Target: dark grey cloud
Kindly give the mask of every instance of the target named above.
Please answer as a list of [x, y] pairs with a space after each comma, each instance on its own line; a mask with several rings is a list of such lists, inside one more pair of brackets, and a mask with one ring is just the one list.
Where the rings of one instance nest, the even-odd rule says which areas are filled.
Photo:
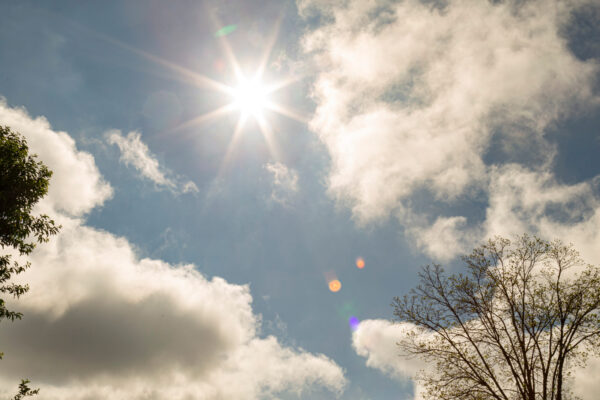
[[98, 296], [78, 303], [68, 309], [59, 318], [31, 309], [22, 309], [26, 317], [18, 323], [4, 324], [0, 330], [0, 342], [5, 348], [6, 362], [0, 364], [0, 374], [17, 378], [26, 374], [38, 382], [64, 383], [71, 380], [93, 380], [99, 375], [111, 374], [123, 379], [141, 375], [158, 378], [166, 371], [174, 369], [183, 369], [198, 379], [208, 370], [218, 367], [219, 361], [231, 346], [215, 324], [197, 318], [192, 310], [182, 310], [172, 297], [158, 293], [136, 302], [120, 297], [118, 293], [109, 293], [102, 297]]

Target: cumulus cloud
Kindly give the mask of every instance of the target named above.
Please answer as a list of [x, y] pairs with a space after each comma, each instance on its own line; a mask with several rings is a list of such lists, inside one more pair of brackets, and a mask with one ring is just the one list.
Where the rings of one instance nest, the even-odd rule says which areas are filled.
[[408, 228], [408, 232], [414, 239], [418, 247], [436, 260], [443, 261], [449, 261], [458, 255], [467, 252], [477, 240], [481, 237], [474, 232], [467, 230], [467, 219], [463, 216], [455, 216], [453, 217], [438, 217], [432, 225], [416, 225]]
[[[398, 218], [414, 236], [416, 244], [435, 257], [445, 254], [444, 248], [463, 248], [467, 242], [451, 233], [469, 225], [461, 216], [440, 217], [433, 214], [420, 215], [411, 204], [412, 195], [423, 191], [434, 201], [450, 204], [471, 195], [474, 190], [486, 193], [493, 188], [494, 170], [486, 157], [494, 142], [495, 164], [520, 163], [534, 171], [549, 167], [556, 150], [543, 136], [552, 123], [581, 109], [599, 105], [591, 88], [599, 69], [595, 60], [581, 61], [571, 53], [560, 30], [570, 19], [571, 12], [586, 1], [555, 2], [551, 0], [490, 2], [448, 1], [439, 5], [413, 0], [400, 2], [351, 0], [344, 2], [301, 0], [297, 4], [302, 15], [321, 15], [324, 23], [304, 37], [304, 48], [311, 55], [318, 73], [313, 89], [317, 110], [310, 124], [332, 155], [329, 188], [331, 195], [350, 208], [359, 224], [382, 220], [392, 215]], [[430, 244], [437, 237], [438, 243]]]
[[21, 278], [32, 286], [30, 292], [15, 305], [26, 315], [23, 321], [4, 326], [0, 333], [6, 356], [0, 367], [6, 387], [21, 376], [28, 376], [43, 388], [43, 398], [93, 398], [142, 399], [151, 393], [159, 399], [183, 399], [193, 395], [208, 399], [257, 398], [282, 391], [306, 391], [313, 385], [323, 385], [337, 392], [342, 390], [345, 382], [341, 368], [327, 357], [284, 347], [272, 336], [262, 338], [258, 336], [259, 323], [251, 308], [252, 299], [247, 286], [232, 285], [219, 278], [206, 279], [191, 266], [173, 266], [157, 260], [137, 259], [127, 240], [77, 224], [66, 227], [59, 236], [36, 251], [32, 258], [33, 268]]
[[270, 199], [283, 205], [288, 205], [293, 195], [298, 192], [298, 175], [296, 171], [279, 162], [274, 163], [268, 163], [263, 167], [271, 174], [272, 180], [272, 190]]
[[[414, 356], [410, 356], [401, 352], [398, 343], [409, 338], [409, 334], [416, 334], [418, 342], [427, 342], [434, 337], [430, 334], [426, 334], [416, 329], [413, 324], [402, 322], [393, 322], [386, 320], [375, 319], [362, 321], [357, 329], [353, 334], [352, 342], [356, 353], [366, 359], [366, 366], [378, 370], [392, 378], [402, 382], [412, 379], [413, 387], [413, 400], [421, 400], [429, 397], [424, 395], [426, 390], [424, 382], [421, 378], [425, 376], [435, 376], [436, 372], [431, 360], [427, 360]], [[592, 400], [596, 398], [598, 389], [597, 375], [600, 370], [600, 359], [596, 357], [591, 357], [585, 367], [576, 366], [571, 369], [572, 373], [568, 378], [569, 387], [583, 400]], [[477, 325], [477, 320], [469, 322]], [[409, 340], [413, 340], [412, 335]]]
[[121, 153], [120, 160], [128, 166], [134, 167], [139, 172], [140, 176], [153, 182], [159, 187], [167, 188], [175, 192], [181, 192], [185, 193], [192, 192], [198, 192], [198, 188], [192, 181], [182, 182], [180, 178], [173, 177], [173, 173], [161, 167], [155, 155], [151, 153], [147, 145], [141, 141], [141, 133], [133, 131], [124, 136], [117, 129], [106, 133], [108, 144], [117, 145]]
[[94, 158], [91, 154], [77, 150], [73, 139], [65, 132], [53, 131], [48, 121], [43, 117], [31, 118], [24, 108], [12, 108], [8, 106], [5, 99], [0, 98], [0, 123], [26, 136], [31, 153], [37, 154], [54, 173], [52, 177], [48, 195], [44, 199], [44, 212], [62, 212], [72, 216], [80, 216], [88, 212], [93, 208], [102, 204], [106, 200], [112, 196], [112, 187], [104, 181], [95, 164]]
[[596, 358], [589, 361], [585, 369], [576, 374], [573, 378], [573, 391], [576, 396], [586, 400], [592, 400], [597, 398], [598, 388], [598, 377], [600, 373], [600, 359]]
[[[54, 186], [57, 194], [65, 193], [74, 178], [60, 176], [72, 172], [84, 182], [94, 182], [86, 196], [76, 196], [67, 210], [59, 207], [60, 197], [49, 196], [42, 200], [43, 208], [52, 210], [63, 226], [61, 232], [48, 243], [40, 245], [31, 256], [32, 268], [17, 278], [30, 285], [30, 293], [9, 305], [25, 313], [24, 320], [1, 326], [0, 339], [5, 356], [0, 365], [0, 395], [8, 397], [17, 380], [27, 375], [41, 389], [40, 400], [92, 399], [250, 399], [269, 398], [281, 392], [304, 393], [318, 385], [339, 394], [346, 384], [343, 370], [326, 356], [284, 346], [273, 336], [260, 336], [260, 319], [251, 308], [252, 298], [248, 286], [231, 284], [218, 277], [207, 279], [192, 265], [173, 265], [154, 259], [139, 259], [128, 240], [85, 225], [83, 219], [70, 216], [75, 211], [82, 213], [106, 199], [108, 190], [89, 155], [78, 151], [66, 133], [54, 132], [45, 120], [32, 119], [22, 110], [14, 110], [4, 106], [3, 113], [17, 113], [22, 119], [19, 129], [31, 142], [37, 141], [38, 125], [43, 123], [46, 153], [39, 156], [55, 170]], [[45, 154], [53, 154], [63, 150], [63, 157], [45, 159]]]
[[552, 173], [545, 171], [533, 171], [516, 164], [509, 164], [491, 169], [489, 174], [488, 199], [484, 220], [479, 224], [468, 225], [464, 216], [440, 217], [429, 227], [417, 226], [409, 229], [419, 247], [429, 255], [439, 260], [447, 260], [468, 252], [485, 238], [497, 235], [509, 237], [529, 232], [550, 240], [558, 238], [567, 243], [574, 243], [587, 262], [600, 264], [600, 196], [600, 176], [588, 181], [572, 184], [563, 184], [558, 182]]
[[[427, 369], [427, 364], [417, 358], [412, 358], [402, 357], [399, 349], [397, 343], [406, 337], [407, 333], [413, 330], [413, 325], [406, 323], [396, 323], [386, 320], [375, 319], [377, 320], [366, 320], [362, 321], [357, 329], [353, 334], [352, 341], [354, 349], [358, 355], [366, 358], [366, 366], [377, 369], [395, 379], [404, 380], [412, 379], [419, 372]], [[414, 392], [415, 394], [415, 399], [420, 399], [422, 390], [419, 382], [415, 382]]]
[[551, 173], [530, 171], [516, 165], [508, 165], [501, 168], [494, 168], [491, 173], [491, 182], [489, 192], [489, 205], [486, 212], [486, 219], [483, 225], [486, 237], [493, 234], [512, 235], [522, 232], [533, 232], [547, 238], [560, 238], [567, 242], [574, 243], [586, 261], [600, 264], [600, 199], [598, 195], [600, 187], [600, 176], [588, 181], [570, 185], [558, 183]]
[[[397, 217], [416, 246], [433, 259], [446, 261], [470, 250], [488, 236], [529, 232], [574, 243], [588, 262], [600, 263], [600, 215], [599, 178], [568, 185], [557, 180], [551, 169], [558, 150], [545, 135], [556, 122], [575, 115], [581, 110], [595, 110], [600, 103], [593, 89], [600, 71], [597, 59], [575, 57], [564, 34], [576, 14], [593, 2], [585, 0], [481, 1], [453, 0], [441, 2], [410, 0], [399, 2], [380, 0], [363, 1], [297, 0], [300, 14], [321, 24], [304, 35], [303, 45], [317, 72], [312, 94], [317, 109], [309, 125], [326, 147], [331, 157], [328, 185], [331, 196], [351, 210], [359, 225]], [[394, 356], [393, 344], [403, 328], [381, 321], [363, 321], [352, 339], [357, 353], [365, 357], [368, 365], [398, 378], [412, 375], [411, 364]], [[475, 203], [486, 210], [483, 216], [453, 214], [448, 210], [457, 205], [463, 206]], [[587, 374], [578, 370], [576, 378], [586, 383], [587, 398], [592, 398], [594, 384]], [[596, 369], [596, 359], [589, 364]]]
[[400, 357], [400, 351], [397, 344], [413, 327], [408, 324], [393, 323], [387, 320], [365, 320], [360, 323], [352, 338], [354, 347], [358, 355], [367, 358], [366, 364], [370, 367], [379, 369], [390, 375], [401, 378], [406, 378], [411, 377], [426, 366], [418, 360], [408, 361]]

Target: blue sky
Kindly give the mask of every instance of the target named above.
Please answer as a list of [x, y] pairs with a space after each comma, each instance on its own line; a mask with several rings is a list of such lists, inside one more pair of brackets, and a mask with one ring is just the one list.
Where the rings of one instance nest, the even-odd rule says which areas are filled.
[[[48, 198], [39, 206], [64, 224], [60, 236], [34, 253], [33, 267], [25, 277], [32, 291], [18, 303], [26, 316], [22, 322], [2, 327], [5, 359], [0, 366], [4, 386], [25, 375], [43, 389], [39, 398], [232, 399], [275, 398], [416, 399], [410, 378], [416, 366], [398, 356], [394, 343], [402, 332], [392, 323], [392, 297], [404, 294], [417, 283], [419, 266], [437, 261], [459, 271], [459, 256], [490, 236], [528, 232], [573, 242], [589, 262], [600, 262], [599, 62], [600, 7], [591, 0], [470, 3], [466, 1], [232, 1], [212, 2], [5, 2], [0, 18], [0, 96], [0, 123], [12, 126], [27, 137], [33, 150], [55, 171]], [[252, 75], [268, 50], [262, 83], [289, 82], [270, 96], [270, 102], [295, 114], [296, 119], [268, 109], [260, 111], [278, 151], [273, 152], [257, 119], [251, 115], [232, 141], [242, 111], [237, 109], [199, 123], [185, 123], [230, 103], [233, 98], [204, 83], [205, 78], [234, 88], [239, 85], [227, 46], [246, 77]], [[343, 288], [335, 294], [328, 290], [328, 279], [339, 278]], [[347, 324], [350, 315], [364, 321], [354, 333]], [[231, 24], [236, 29], [221, 38], [214, 33]], [[358, 256], [366, 260], [364, 270], [354, 266]]]

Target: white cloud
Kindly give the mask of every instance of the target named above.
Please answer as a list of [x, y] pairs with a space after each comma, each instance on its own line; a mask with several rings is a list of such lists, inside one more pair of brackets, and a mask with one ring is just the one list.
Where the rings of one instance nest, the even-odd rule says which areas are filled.
[[600, 199], [600, 176], [588, 181], [570, 185], [558, 183], [552, 173], [530, 170], [516, 164], [508, 164], [501, 167], [490, 168], [488, 188], [488, 205], [486, 209], [485, 218], [480, 224], [469, 224], [464, 216], [440, 217], [429, 228], [418, 225], [409, 229], [421, 250], [437, 260], [446, 261], [459, 255], [467, 253], [485, 239], [497, 235], [510, 237], [527, 232], [538, 235], [549, 240], [557, 238], [567, 243], [573, 243], [587, 262], [600, 263]]
[[[366, 0], [297, 0], [300, 14], [309, 17], [320, 15], [322, 24], [303, 38], [304, 49], [310, 55], [317, 73], [312, 92], [317, 108], [310, 125], [328, 149], [332, 161], [328, 184], [331, 196], [349, 208], [360, 225], [393, 217], [398, 218], [417, 247], [436, 260], [448, 260], [471, 249], [488, 236], [530, 233], [574, 243], [588, 262], [600, 263], [600, 203], [598, 179], [568, 185], [558, 181], [550, 170], [558, 150], [545, 136], [548, 128], [561, 119], [599, 106], [599, 99], [592, 91], [600, 69], [597, 60], [579, 60], [572, 54], [562, 33], [573, 11], [590, 0], [479, 1], [453, 0], [443, 2]], [[357, 353], [367, 358], [367, 365], [394, 376], [412, 375], [410, 362], [395, 357], [392, 344], [402, 329], [383, 321], [364, 321], [353, 337]], [[437, 214], [438, 210], [460, 204], [468, 206], [474, 200], [487, 203], [485, 217]], [[597, 387], [581, 369], [576, 378], [585, 381], [588, 399]], [[426, 196], [429, 208], [414, 204]]]
[[159, 187], [164, 187], [173, 191], [186, 193], [191, 192], [199, 192], [197, 187], [192, 181], [180, 182], [180, 179], [173, 177], [173, 173], [161, 167], [155, 155], [152, 154], [146, 144], [142, 142], [140, 133], [133, 131], [124, 136], [117, 129], [106, 133], [108, 143], [117, 145], [121, 153], [120, 160], [129, 166], [133, 166], [143, 178], [149, 179]]
[[588, 362], [587, 367], [574, 376], [573, 389], [574, 394], [580, 398], [586, 400], [592, 400], [598, 398], [598, 377], [600, 374], [600, 358], [594, 358]]
[[519, 149], [536, 148], [525, 152], [529, 158], [514, 161], [548, 165], [555, 152], [543, 135], [549, 124], [579, 109], [599, 104], [590, 90], [599, 66], [592, 60], [585, 62], [573, 57], [559, 31], [579, 1], [557, 2], [551, 0], [491, 2], [450, 1], [439, 7], [414, 0], [399, 2], [350, 0], [341, 2], [303, 0], [298, 5], [302, 14], [321, 13], [327, 22], [304, 37], [304, 47], [313, 57], [318, 73], [312, 93], [318, 107], [310, 125], [330, 151], [332, 163], [329, 179], [330, 194], [351, 208], [360, 223], [380, 220], [395, 214], [403, 223], [414, 222], [409, 199], [416, 191], [425, 189], [438, 201], [448, 203], [470, 194], [469, 189], [474, 187], [486, 189], [490, 177], [484, 159], [494, 137], [508, 157], [519, 157]]
[[[408, 334], [416, 334], [419, 342], [429, 341], [433, 336], [429, 334], [419, 333], [412, 324], [403, 322], [392, 322], [387, 320], [375, 319], [362, 321], [353, 335], [353, 347], [358, 355], [366, 358], [366, 365], [371, 368], [376, 369], [392, 378], [402, 382], [412, 379], [413, 387], [413, 400], [421, 400], [428, 397], [424, 395], [426, 389], [424, 383], [418, 376], [435, 376], [436, 371], [432, 361], [414, 356], [408, 356], [402, 353], [398, 343], [409, 338]], [[592, 355], [584, 367], [580, 365], [569, 366], [570, 375], [566, 377], [568, 386], [583, 400], [596, 400], [599, 387], [597, 379], [597, 375], [600, 370], [600, 358]], [[478, 321], [470, 321], [472, 325]], [[411, 342], [414, 337], [410, 337]]]
[[[527, 232], [531, 232], [549, 240], [558, 238], [567, 243], [573, 243], [585, 261], [600, 265], [600, 200], [597, 195], [600, 188], [600, 176], [590, 181], [571, 185], [558, 183], [551, 173], [529, 170], [518, 165], [512, 164], [490, 170], [489, 205], [486, 211], [486, 219], [481, 225], [467, 226], [465, 217], [438, 218], [429, 229], [416, 228], [411, 232], [417, 239], [417, 243], [423, 251], [435, 258], [444, 260], [468, 252], [485, 238], [497, 235], [509, 237]], [[364, 320], [352, 339], [357, 353], [367, 359], [366, 364], [396, 378], [403, 379], [411, 377], [423, 366], [418, 359], [403, 358], [393, 347], [407, 332], [410, 326], [406, 324], [395, 324], [380, 320]], [[600, 367], [600, 358], [596, 355], [591, 355], [586, 366], [573, 368], [573, 391], [584, 400], [594, 400], [600, 387], [596, 378]], [[423, 388], [419, 381], [414, 381], [417, 400]]]
[[1, 123], [26, 136], [31, 153], [37, 154], [54, 173], [52, 177], [48, 194], [44, 200], [45, 207], [44, 212], [61, 211], [73, 216], [81, 216], [97, 206], [102, 205], [104, 201], [112, 196], [112, 189], [109, 184], [104, 181], [95, 164], [93, 156], [88, 153], [76, 149], [74, 140], [65, 132], [53, 131], [48, 122], [44, 117], [31, 118], [24, 108], [10, 108], [4, 99], [0, 97], [0, 119]]
[[[280, 392], [306, 393], [316, 386], [326, 388], [338, 395], [346, 384], [343, 370], [326, 356], [284, 346], [274, 336], [260, 337], [260, 317], [254, 314], [251, 306], [252, 298], [248, 286], [231, 284], [220, 278], [207, 279], [191, 265], [174, 266], [155, 259], [139, 259], [128, 240], [85, 225], [82, 220], [54, 210], [53, 214], [63, 225], [61, 232], [48, 243], [40, 245], [31, 256], [32, 268], [17, 278], [30, 284], [30, 293], [10, 304], [24, 313], [23, 321], [4, 324], [0, 330], [0, 340], [5, 356], [0, 365], [0, 395], [8, 398], [19, 379], [26, 376], [41, 388], [40, 399], [117, 399], [251, 399], [268, 398]], [[73, 184], [68, 176], [73, 170], [81, 182], [102, 182], [90, 156], [78, 152], [66, 133], [55, 133], [44, 119], [46, 152], [39, 157], [55, 170], [54, 193], [65, 193]], [[99, 204], [107, 197], [106, 184], [96, 184], [66, 211], [89, 210], [90, 205]], [[4, 113], [17, 112], [22, 118], [19, 131], [34, 143], [37, 139], [39, 119], [33, 120], [22, 110], [12, 110], [4, 106]], [[62, 210], [59, 196], [42, 199], [42, 208]], [[62, 157], [44, 158], [62, 150]], [[64, 147], [65, 140], [72, 146]]]
[[401, 353], [397, 343], [411, 330], [411, 326], [407, 324], [394, 323], [387, 320], [363, 320], [353, 335], [353, 345], [358, 355], [367, 358], [366, 364], [370, 367], [379, 369], [393, 376], [401, 378], [410, 378], [426, 366], [418, 360], [414, 360], [408, 361], [400, 357]]
[[473, 245], [480, 237], [475, 232], [471, 232], [466, 228], [467, 224], [467, 219], [462, 216], [455, 216], [453, 217], [438, 217], [434, 223], [430, 226], [424, 225], [416, 225], [409, 228], [408, 232], [414, 239], [418, 247], [432, 258], [441, 261], [448, 261], [461, 254], [467, 253]]
[[65, 227], [59, 236], [37, 250], [32, 258], [33, 268], [21, 278], [30, 284], [31, 291], [15, 305], [25, 314], [24, 320], [3, 327], [0, 334], [6, 357], [0, 365], [5, 386], [23, 376], [28, 376], [42, 388], [42, 398], [92, 398], [141, 399], [151, 392], [159, 399], [182, 399], [192, 395], [208, 399], [256, 399], [281, 391], [308, 391], [312, 385], [322, 385], [339, 393], [345, 384], [342, 369], [325, 356], [283, 347], [274, 336], [258, 337], [259, 320], [250, 307], [252, 299], [248, 287], [230, 284], [219, 278], [208, 280], [191, 266], [173, 266], [157, 260], [138, 259], [125, 239], [77, 224]]
[[[428, 368], [422, 360], [415, 358], [402, 357], [400, 350], [397, 343], [406, 337], [407, 333], [411, 331], [413, 326], [406, 323], [394, 323], [387, 320], [366, 320], [362, 321], [357, 329], [353, 334], [353, 346], [357, 354], [365, 358], [367, 366], [379, 370], [395, 379], [404, 380], [412, 379], [417, 373]], [[415, 381], [414, 393], [415, 391], [415, 399], [421, 399], [420, 394], [423, 388]]]
[[508, 236], [525, 232], [532, 232], [549, 239], [559, 238], [568, 243], [574, 243], [586, 261], [600, 264], [600, 199], [597, 195], [600, 184], [600, 176], [593, 180], [570, 185], [558, 183], [551, 173], [531, 171], [516, 165], [508, 165], [501, 168], [494, 168], [491, 173], [491, 180], [489, 192], [489, 203], [484, 224], [485, 236], [496, 234]]
[[293, 195], [298, 192], [298, 175], [296, 171], [279, 162], [274, 163], [268, 163], [263, 167], [271, 174], [272, 180], [272, 190], [270, 199], [283, 205], [288, 205]]

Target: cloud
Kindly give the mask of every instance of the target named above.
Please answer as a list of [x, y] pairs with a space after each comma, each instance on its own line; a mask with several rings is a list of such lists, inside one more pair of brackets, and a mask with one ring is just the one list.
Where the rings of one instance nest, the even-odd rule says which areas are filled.
[[363, 320], [353, 335], [353, 345], [358, 355], [365, 357], [367, 366], [381, 370], [390, 375], [401, 378], [410, 378], [426, 366], [417, 360], [409, 362], [399, 357], [400, 353], [397, 343], [411, 330], [411, 326], [407, 324], [394, 323], [387, 320]]
[[[318, 107], [310, 125], [330, 152], [329, 192], [333, 197], [350, 208], [358, 223], [369, 223], [395, 216], [405, 225], [422, 223], [415, 232], [437, 230], [449, 245], [448, 228], [463, 224], [459, 219], [438, 220], [437, 216], [415, 210], [412, 200], [416, 193], [426, 193], [429, 200], [449, 205], [476, 192], [489, 190], [490, 164], [517, 163], [533, 168], [549, 166], [556, 150], [545, 138], [546, 129], [554, 122], [579, 110], [597, 106], [598, 101], [591, 89], [599, 68], [594, 60], [581, 61], [571, 53], [561, 32], [572, 11], [585, 1], [554, 2], [550, 0], [491, 2], [447, 1], [440, 5], [412, 0], [400, 2], [350, 0], [345, 2], [303, 0], [297, 4], [302, 15], [321, 15], [324, 24], [305, 35], [303, 42], [305, 50], [312, 57], [317, 73], [312, 93]], [[440, 254], [440, 249], [432, 249], [431, 255]]]
[[92, 154], [77, 150], [73, 139], [65, 132], [52, 130], [48, 121], [43, 117], [31, 118], [24, 108], [12, 108], [8, 106], [4, 98], [0, 98], [0, 119], [1, 123], [26, 136], [31, 153], [36, 154], [54, 173], [51, 179], [49, 193], [44, 199], [44, 212], [62, 212], [72, 216], [80, 216], [88, 212], [93, 208], [101, 205], [112, 196], [112, 187], [104, 181], [95, 164]]
[[586, 368], [574, 376], [573, 385], [573, 391], [575, 395], [584, 400], [592, 400], [597, 398], [598, 388], [598, 377], [600, 373], [600, 358], [594, 358], [588, 362]]
[[184, 193], [193, 192], [198, 192], [198, 188], [192, 181], [180, 182], [180, 178], [174, 178], [172, 172], [161, 167], [155, 155], [152, 154], [146, 144], [142, 142], [140, 133], [133, 131], [128, 133], [127, 136], [123, 136], [120, 131], [114, 130], [106, 133], [108, 144], [117, 145], [121, 153], [120, 160], [128, 166], [133, 166], [143, 178], [149, 179], [159, 187], [167, 188], [175, 192], [180, 192]]
[[279, 162], [274, 163], [268, 163], [263, 167], [271, 174], [272, 180], [272, 185], [271, 200], [284, 205], [288, 205], [293, 195], [298, 192], [298, 175], [296, 170], [290, 168]]
[[[318, 25], [303, 37], [303, 46], [316, 71], [312, 94], [317, 109], [309, 125], [326, 147], [331, 158], [328, 185], [330, 196], [350, 209], [359, 225], [397, 218], [417, 248], [434, 259], [446, 261], [466, 252], [489, 236], [530, 233], [574, 243], [586, 261], [600, 263], [600, 177], [573, 184], [561, 183], [552, 172], [554, 158], [559, 150], [546, 136], [548, 129], [561, 120], [587, 110], [596, 110], [600, 102], [594, 90], [600, 68], [596, 59], [574, 56], [564, 35], [574, 15], [593, 3], [585, 0], [481, 1], [453, 0], [441, 2], [419, 1], [297, 0], [299, 13]], [[363, 321], [352, 339], [357, 353], [365, 357], [367, 365], [402, 379], [413, 374], [412, 363], [395, 356], [393, 344], [403, 329], [384, 321]], [[584, 371], [578, 370], [575, 378], [586, 382], [587, 399], [595, 387]], [[455, 208], [484, 208], [484, 215], [460, 215]], [[597, 367], [595, 358], [590, 365]]]
[[417, 246], [423, 251], [431, 257], [439, 261], [449, 261], [458, 255], [463, 254], [469, 251], [477, 241], [480, 236], [466, 229], [467, 223], [467, 219], [463, 216], [455, 216], [453, 217], [438, 217], [432, 225], [416, 225], [408, 228], [408, 232], [415, 241]]
[[409, 229], [420, 249], [437, 260], [447, 261], [459, 255], [467, 253], [484, 239], [498, 235], [510, 237], [527, 232], [535, 234], [549, 240], [558, 238], [567, 243], [573, 243], [587, 262], [600, 264], [600, 196], [600, 175], [591, 180], [574, 184], [560, 184], [551, 172], [527, 169], [517, 164], [508, 164], [503, 166], [490, 168], [488, 188], [488, 205], [485, 210], [485, 218], [480, 223], [468, 224], [465, 216], [439, 217], [433, 225], [426, 227], [418, 225]]
[[[418, 373], [423, 370], [427, 369], [427, 364], [417, 358], [412, 358], [402, 357], [397, 343], [407, 336], [405, 335], [412, 330], [413, 326], [407, 323], [396, 323], [386, 320], [377, 319], [375, 320], [366, 320], [362, 321], [357, 329], [353, 334], [352, 340], [353, 346], [357, 354], [365, 358], [367, 366], [378, 370], [393, 378], [403, 381], [411, 379]], [[414, 382], [414, 387], [415, 399], [420, 399], [422, 388], [418, 382]]]
[[[431, 340], [434, 336], [430, 334], [419, 333], [413, 324], [402, 322], [393, 322], [386, 320], [375, 319], [371, 320], [363, 320], [353, 335], [353, 347], [358, 355], [366, 358], [366, 366], [378, 370], [392, 378], [401, 382], [412, 380], [413, 386], [413, 400], [420, 400], [430, 398], [424, 395], [426, 391], [424, 381], [418, 377], [435, 376], [436, 372], [432, 361], [414, 356], [409, 356], [401, 353], [398, 343], [408, 338], [410, 334], [415, 334], [418, 342], [423, 343]], [[571, 373], [568, 377], [567, 383], [570, 389], [583, 400], [592, 400], [596, 398], [598, 389], [597, 375], [600, 370], [600, 358], [592, 355], [585, 366], [577, 365], [568, 367]], [[477, 324], [478, 320], [472, 320], [469, 324]]]
[[[252, 311], [252, 297], [248, 286], [231, 284], [218, 277], [207, 279], [192, 265], [172, 265], [156, 259], [140, 259], [126, 239], [85, 225], [83, 219], [70, 216], [71, 210], [89, 210], [90, 205], [99, 204], [107, 197], [106, 184], [95, 184], [65, 211], [53, 211], [64, 227], [50, 242], [38, 246], [31, 256], [32, 268], [17, 278], [30, 285], [30, 293], [9, 305], [25, 313], [23, 320], [1, 325], [0, 340], [5, 356], [0, 365], [0, 395], [8, 397], [20, 378], [28, 376], [41, 390], [39, 399], [118, 399], [250, 399], [269, 398], [281, 392], [306, 393], [315, 387], [323, 387], [337, 394], [342, 392], [346, 383], [343, 370], [333, 361], [325, 356], [282, 345], [275, 336], [260, 336], [260, 317]], [[55, 132], [45, 123], [45, 155], [63, 151], [63, 157], [40, 158], [55, 170], [54, 186], [67, 185], [55, 189], [55, 193], [64, 193], [73, 184], [70, 179], [60, 175], [74, 171], [83, 182], [102, 182], [91, 157], [78, 151], [66, 133]], [[12, 110], [4, 106], [3, 113], [17, 112], [23, 119], [20, 130], [32, 142], [36, 141], [38, 119], [32, 119], [22, 110]], [[50, 196], [42, 200], [43, 208], [52, 209], [60, 199]]]
[[256, 399], [282, 391], [308, 391], [312, 385], [322, 385], [336, 392], [342, 391], [345, 381], [341, 368], [325, 356], [309, 354], [302, 350], [286, 348], [273, 336], [258, 337], [259, 319], [251, 310], [251, 297], [248, 286], [232, 285], [219, 278], [208, 280], [195, 270], [194, 266], [173, 266], [157, 260], [138, 259], [125, 239], [78, 224], [66, 227], [59, 236], [37, 250], [32, 258], [33, 268], [21, 278], [30, 284], [31, 291], [15, 305], [25, 314], [23, 321], [3, 326], [0, 336], [6, 356], [0, 367], [5, 386], [23, 376], [27, 376], [40, 386], [46, 398], [93, 398], [142, 399], [151, 392], [159, 399], [182, 399], [193, 395], [208, 399]]
[[598, 195], [600, 187], [600, 176], [588, 181], [570, 185], [559, 183], [551, 173], [531, 171], [517, 165], [508, 165], [501, 168], [494, 168], [491, 173], [491, 180], [489, 192], [489, 205], [486, 212], [486, 219], [483, 224], [485, 235], [499, 234], [508, 236], [524, 232], [533, 232], [548, 239], [557, 238], [574, 243], [586, 261], [600, 264], [600, 199]]

